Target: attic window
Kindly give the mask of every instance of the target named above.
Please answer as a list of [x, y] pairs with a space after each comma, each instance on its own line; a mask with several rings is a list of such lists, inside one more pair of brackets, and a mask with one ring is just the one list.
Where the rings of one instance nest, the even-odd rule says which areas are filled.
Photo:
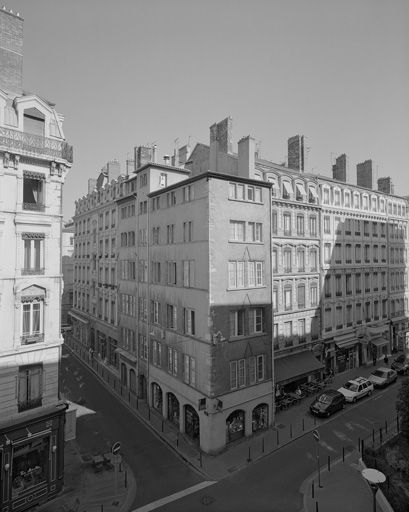
[[45, 132], [44, 128], [45, 124], [45, 116], [38, 109], [34, 108], [24, 110], [24, 132], [27, 133], [44, 137]]

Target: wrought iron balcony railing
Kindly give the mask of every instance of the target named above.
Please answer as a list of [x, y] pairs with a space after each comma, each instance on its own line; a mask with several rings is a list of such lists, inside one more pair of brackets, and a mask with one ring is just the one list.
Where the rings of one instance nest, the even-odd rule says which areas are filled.
[[48, 138], [3, 127], [0, 127], [0, 148], [7, 151], [16, 151], [31, 156], [45, 156], [54, 159], [63, 159], [70, 163], [73, 163], [73, 147], [64, 141], [62, 140]]
[[45, 273], [45, 269], [43, 267], [39, 267], [37, 268], [22, 268], [21, 270], [21, 274], [24, 275], [42, 275]]

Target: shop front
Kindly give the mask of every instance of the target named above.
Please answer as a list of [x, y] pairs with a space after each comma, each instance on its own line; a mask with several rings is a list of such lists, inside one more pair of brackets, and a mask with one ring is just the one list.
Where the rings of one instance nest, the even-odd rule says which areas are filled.
[[279, 385], [284, 392], [293, 392], [299, 386], [306, 383], [311, 380], [319, 380], [321, 376], [323, 368], [323, 364], [315, 357], [313, 352], [309, 350], [305, 350], [305, 351], [285, 356], [275, 360], [274, 363], [274, 377], [275, 383]]
[[0, 503], [0, 511], [23, 511], [53, 498], [62, 490], [64, 474], [64, 429], [66, 405], [60, 402], [57, 406], [49, 407], [42, 410], [40, 414], [26, 416], [17, 424], [12, 425], [0, 424], [0, 450], [2, 454], [1, 478], [2, 488]]
[[334, 368], [337, 373], [341, 373], [361, 366], [362, 362], [362, 348], [360, 340], [356, 337], [355, 333], [351, 333], [342, 336], [334, 337], [334, 347], [335, 349], [333, 353], [334, 361]]
[[163, 395], [161, 387], [155, 382], [153, 383], [152, 384], [152, 407], [156, 410], [162, 413], [163, 407]]
[[199, 442], [200, 436], [200, 423], [198, 414], [194, 408], [190, 405], [188, 403], [185, 407], [185, 432], [194, 442]]
[[229, 415], [226, 421], [226, 425], [227, 443], [232, 442], [244, 436], [245, 434], [245, 412], [242, 410], [236, 410]]
[[177, 426], [179, 427], [180, 417], [180, 407], [179, 402], [175, 395], [173, 393], [169, 392], [167, 396], [168, 396], [168, 419]]

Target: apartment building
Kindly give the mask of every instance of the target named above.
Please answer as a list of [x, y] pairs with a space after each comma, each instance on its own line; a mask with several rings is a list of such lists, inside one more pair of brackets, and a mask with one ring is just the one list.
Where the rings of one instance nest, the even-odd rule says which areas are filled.
[[37, 95], [24, 93], [22, 89], [22, 67], [23, 21], [21, 17], [3, 8], [0, 12], [1, 39], [0, 44], [0, 186], [0, 242], [2, 256], [0, 262], [0, 322], [1, 326], [0, 361], [0, 445], [1, 457], [0, 478], [2, 487], [0, 495], [0, 510], [25, 510], [54, 497], [62, 489], [64, 477], [64, 429], [66, 404], [59, 400], [58, 375], [62, 343], [60, 331], [60, 310], [62, 290], [61, 249], [62, 209], [61, 199], [64, 179], [72, 164], [72, 147], [66, 143], [63, 131], [63, 116], [56, 111], [54, 104]]
[[61, 322], [62, 326], [66, 326], [71, 320], [68, 312], [72, 309], [73, 303], [73, 288], [74, 278], [73, 271], [74, 267], [73, 263], [74, 241], [74, 223], [70, 221], [64, 224], [62, 231], [62, 264], [63, 286], [63, 290], [61, 302]]

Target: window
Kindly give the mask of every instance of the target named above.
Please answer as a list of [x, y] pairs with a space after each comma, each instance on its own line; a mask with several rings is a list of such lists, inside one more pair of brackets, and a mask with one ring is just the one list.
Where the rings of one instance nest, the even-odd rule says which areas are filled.
[[195, 358], [192, 357], [186, 354], [185, 353], [183, 357], [184, 363], [184, 369], [183, 374], [184, 382], [193, 386], [195, 385], [196, 381], [196, 363]]
[[289, 213], [285, 213], [283, 216], [284, 226], [284, 235], [286, 236], [290, 236], [291, 234], [291, 216]]
[[356, 244], [355, 249], [355, 257], [356, 263], [360, 263], [361, 261], [361, 246], [360, 244]]
[[336, 306], [335, 313], [336, 318], [335, 320], [336, 328], [339, 329], [343, 327], [342, 308], [342, 306]]
[[331, 308], [325, 308], [324, 313], [324, 321], [325, 331], [331, 331], [332, 329], [332, 312]]
[[300, 272], [304, 272], [305, 270], [305, 250], [301, 248], [297, 250], [297, 263], [298, 271]]
[[355, 219], [355, 235], [360, 235], [361, 229], [361, 221], [359, 219]]
[[316, 283], [312, 283], [310, 287], [310, 299], [311, 307], [314, 307], [318, 305], [318, 287]]
[[327, 275], [325, 277], [324, 283], [325, 297], [331, 297], [331, 276]]
[[352, 324], [352, 306], [351, 304], [347, 304], [346, 307], [346, 324], [347, 326], [351, 326]]
[[260, 223], [249, 222], [248, 225], [247, 240], [253, 242], [262, 242], [262, 224]]
[[253, 333], [262, 333], [264, 330], [264, 310], [261, 306], [256, 308], [251, 308], [250, 311], [250, 332]]
[[340, 243], [336, 243], [334, 247], [335, 257], [335, 263], [337, 264], [341, 264], [342, 262], [342, 250], [341, 245]]
[[233, 241], [239, 241], [241, 242], [245, 240], [245, 222], [241, 221], [230, 221], [230, 240]]
[[45, 175], [44, 174], [25, 171], [23, 173], [23, 209], [29, 210], [44, 211], [44, 199], [43, 195]]
[[176, 262], [174, 261], [168, 261], [167, 264], [168, 276], [167, 274], [168, 279], [167, 280], [168, 284], [171, 284], [176, 285], [177, 281], [177, 275]]
[[272, 254], [272, 262], [273, 272], [277, 273], [278, 271], [278, 256], [277, 249], [273, 249]]
[[324, 216], [323, 222], [324, 220], [324, 225], [323, 230], [324, 228], [324, 233], [329, 234], [331, 233], [330, 222], [330, 217], [328, 216]]
[[34, 365], [30, 366], [23, 366], [19, 367], [18, 384], [18, 411], [20, 412], [38, 407], [42, 405], [43, 369], [43, 365]]
[[345, 191], [344, 194], [344, 206], [346, 207], [350, 207], [350, 193], [349, 191]]
[[185, 334], [195, 335], [195, 310], [187, 308], [184, 308], [184, 330]]
[[44, 243], [44, 234], [40, 233], [23, 233], [22, 237], [24, 244], [24, 261], [23, 265], [22, 274], [40, 274], [44, 273], [43, 263]]
[[290, 273], [292, 270], [292, 264], [291, 249], [287, 248], [283, 251], [284, 268], [284, 272]]
[[314, 237], [317, 236], [317, 217], [313, 216], [312, 215], [309, 219], [309, 222], [310, 236]]
[[317, 249], [313, 248], [311, 249], [310, 250], [310, 267], [311, 271], [317, 271], [318, 267], [318, 254]]
[[369, 236], [369, 221], [364, 220], [364, 236]]
[[360, 294], [362, 290], [361, 289], [361, 274], [357, 273], [355, 276], [355, 284], [356, 294]]
[[189, 202], [193, 200], [194, 198], [194, 188], [190, 185], [188, 186], [183, 188], [183, 194], [184, 200], [185, 202]]
[[306, 341], [306, 330], [305, 319], [299, 319], [298, 322], [298, 333], [299, 343], [302, 343]]
[[183, 263], [183, 286], [188, 287], [193, 287], [195, 283], [195, 279], [194, 268], [195, 270], [194, 260], [184, 260]]
[[292, 288], [290, 285], [286, 285], [284, 288], [284, 307], [286, 311], [291, 310], [292, 308]]
[[167, 225], [167, 244], [173, 244], [174, 242], [174, 229], [175, 225], [173, 224], [169, 225]]
[[325, 204], [329, 204], [329, 190], [328, 188], [324, 188], [323, 191], [323, 203]]
[[167, 327], [171, 329], [177, 329], [177, 308], [176, 306], [171, 304], [167, 304]]
[[304, 308], [305, 306], [305, 284], [301, 283], [299, 283], [297, 289], [297, 296], [298, 308]]
[[350, 218], [346, 218], [345, 221], [345, 234], [347, 235], [351, 235], [352, 227], [352, 219]]
[[193, 221], [183, 222], [183, 241], [186, 242], [191, 242], [193, 238]]
[[291, 338], [293, 334], [292, 329], [292, 321], [287, 321], [289, 322], [284, 322], [284, 336], [286, 339]]
[[22, 313], [22, 344], [27, 344], [42, 341], [43, 337], [43, 298], [41, 297], [32, 298], [28, 297], [23, 297], [22, 300], [23, 304]]
[[346, 274], [345, 278], [346, 280], [346, 293], [347, 295], [351, 295], [352, 293], [352, 275], [350, 274]]
[[168, 347], [168, 372], [177, 375], [178, 371], [178, 352], [174, 349], [170, 347]]
[[277, 211], [273, 210], [272, 213], [272, 233], [277, 235], [278, 223]]
[[334, 191], [334, 205], [336, 206], [340, 206], [341, 202], [340, 197], [341, 199], [341, 195], [340, 190], [336, 189]]
[[257, 380], [260, 381], [264, 380], [265, 376], [265, 368], [264, 355], [258, 355], [257, 358]]
[[278, 291], [277, 287], [274, 287], [273, 290], [273, 295], [272, 299], [273, 305], [273, 311], [278, 311]]
[[244, 329], [245, 311], [243, 310], [237, 310], [235, 311], [230, 311], [229, 317], [230, 321], [230, 336], [232, 337], [243, 336], [244, 334]]
[[325, 264], [329, 264], [331, 261], [331, 244], [327, 243], [325, 243], [324, 246], [324, 262]]
[[335, 278], [335, 288], [336, 296], [342, 296], [342, 286], [341, 275], [336, 275]]
[[296, 219], [297, 227], [297, 235], [302, 236], [304, 236], [305, 229], [304, 226], [304, 216], [301, 215], [297, 215]]

